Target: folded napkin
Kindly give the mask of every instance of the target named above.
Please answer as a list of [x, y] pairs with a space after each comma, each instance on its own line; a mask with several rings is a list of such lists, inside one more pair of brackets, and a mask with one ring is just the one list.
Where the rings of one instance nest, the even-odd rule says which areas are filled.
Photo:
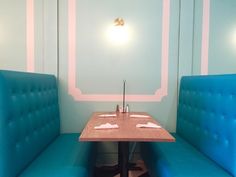
[[113, 129], [118, 128], [120, 127], [116, 124], [113, 124], [113, 125], [109, 123], [105, 123], [107, 124], [102, 124], [98, 126], [95, 126], [94, 129]]
[[147, 122], [146, 124], [137, 124], [136, 127], [141, 128], [160, 128], [162, 127], [156, 124], [151, 122]]
[[99, 117], [116, 117], [118, 115], [114, 114], [103, 114], [99, 115]]
[[144, 118], [146, 118], [151, 117], [149, 115], [145, 115], [135, 114], [131, 114], [130, 117]]

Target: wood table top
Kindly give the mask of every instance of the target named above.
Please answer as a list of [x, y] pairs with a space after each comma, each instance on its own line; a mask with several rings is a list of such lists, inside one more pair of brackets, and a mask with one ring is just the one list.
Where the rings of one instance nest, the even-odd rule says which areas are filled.
[[[142, 142], [150, 142], [154, 141], [161, 142], [174, 142], [175, 138], [166, 130], [163, 128], [137, 128], [136, 125], [139, 124], [147, 124], [145, 123], [150, 122], [161, 125], [149, 115], [147, 113], [141, 112], [118, 113], [112, 112], [114, 113], [102, 112], [97, 112], [92, 114], [91, 118], [83, 130], [79, 139], [81, 141], [114, 141], [119, 142], [117, 141]], [[107, 124], [105, 123], [116, 124], [120, 127], [119, 128], [113, 129], [103, 129], [99, 130], [93, 128], [102, 124]], [[105, 114], [117, 114], [113, 117], [100, 116]], [[136, 117], [130, 117], [130, 115], [142, 115], [147, 117], [138, 116]]]

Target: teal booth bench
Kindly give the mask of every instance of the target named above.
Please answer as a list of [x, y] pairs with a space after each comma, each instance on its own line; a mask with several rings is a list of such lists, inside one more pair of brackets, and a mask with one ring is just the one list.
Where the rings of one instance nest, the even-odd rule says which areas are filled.
[[5, 71], [1, 70], [0, 73], [0, 177], [80, 177], [92, 177], [92, 173], [95, 161], [96, 147], [94, 143], [78, 142], [79, 133], [65, 134], [60, 134], [60, 121], [58, 97], [58, 91], [56, 78], [52, 75], [9, 71]]
[[141, 154], [149, 171], [149, 175], [152, 177], [223, 177], [236, 176], [236, 77], [235, 73], [230, 75], [219, 75], [197, 76], [186, 76], [181, 79], [177, 117], [177, 127], [176, 131], [173, 135], [176, 139], [176, 143], [141, 143]]

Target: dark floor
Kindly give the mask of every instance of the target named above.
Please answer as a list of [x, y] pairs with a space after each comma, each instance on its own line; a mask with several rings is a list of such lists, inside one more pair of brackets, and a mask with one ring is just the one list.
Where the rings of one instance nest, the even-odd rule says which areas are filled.
[[[149, 177], [149, 176], [146, 169], [145, 164], [144, 165], [143, 161], [138, 161], [135, 166], [131, 166], [129, 172], [129, 177]], [[113, 166], [111, 167], [104, 167], [96, 168], [95, 173], [95, 177], [120, 177], [120, 175], [118, 173], [117, 166]]]

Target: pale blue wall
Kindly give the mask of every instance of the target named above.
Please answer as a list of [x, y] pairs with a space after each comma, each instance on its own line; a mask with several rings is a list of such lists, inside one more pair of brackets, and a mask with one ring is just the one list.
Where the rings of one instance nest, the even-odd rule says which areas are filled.
[[218, 0], [218, 1], [211, 1], [210, 20], [210, 25], [209, 48], [209, 74], [222, 73], [235, 73], [236, 71], [236, 15], [236, 0], [231, 0], [223, 1]]
[[[162, 0], [154, 0], [146, 1], [140, 0], [118, 1], [110, 0], [92, 1], [77, 0], [77, 9], [76, 66], [77, 70], [76, 85], [81, 88], [84, 93], [122, 93], [122, 80], [127, 79], [127, 92], [131, 94], [153, 93], [156, 88], [160, 87], [161, 51]], [[52, 73], [59, 76], [62, 132], [80, 132], [88, 120], [93, 111], [110, 111], [115, 109], [115, 105], [122, 102], [87, 102], [75, 101], [73, 97], [68, 94], [68, 21], [67, 0], [60, 0], [58, 17], [57, 0], [35, 1], [35, 58], [36, 72]], [[129, 102], [132, 111], [145, 111], [149, 113], [170, 131], [175, 131], [178, 80], [184, 75], [201, 74], [202, 17], [203, 0], [171, 0], [169, 53], [168, 88], [168, 95], [159, 102]], [[208, 74], [235, 73], [236, 67], [236, 41], [233, 41], [236, 31], [236, 0], [210, 0], [210, 8]], [[0, 69], [26, 70], [26, 1], [20, 0], [0, 0]], [[107, 43], [103, 33], [107, 25], [112, 23], [116, 17], [123, 17], [133, 30], [133, 37], [128, 45], [117, 48]], [[116, 153], [116, 144], [103, 144], [99, 150], [103, 157], [111, 158]], [[59, 21], [59, 30], [57, 26], [57, 16]], [[110, 152], [113, 154], [104, 154]]]
[[25, 3], [21, 3], [24, 1], [16, 1], [1, 0], [0, 3], [0, 58], [0, 67], [1, 69], [24, 70], [26, 69], [26, 61], [25, 63], [26, 54], [25, 49], [26, 43], [25, 38], [26, 40], [26, 31], [25, 18], [26, 8]]
[[180, 3], [180, 23], [179, 42], [179, 60], [178, 71], [179, 79], [184, 75], [191, 75], [193, 71], [192, 63], [193, 61], [193, 42], [194, 22], [194, 0], [181, 0]]
[[[209, 35], [208, 58], [208, 74], [213, 74], [236, 73], [236, 60], [235, 62], [236, 54], [236, 42], [235, 36], [236, 32], [236, 25], [235, 21], [236, 15], [236, 0], [210, 0], [209, 19]], [[179, 79], [183, 75], [190, 75], [192, 74], [197, 75], [201, 74], [201, 55], [202, 35], [203, 1], [193, 0], [181, 0], [181, 10], [180, 29], [179, 52]]]
[[[27, 31], [26, 24], [27, 15], [26, 0], [1, 0], [0, 3], [0, 69], [16, 70], [21, 71], [27, 71], [27, 39], [26, 35]], [[35, 72], [41, 72], [46, 73], [57, 74], [57, 0], [44, 0], [40, 1], [34, 1], [34, 20], [35, 22], [34, 27], [35, 43], [34, 41], [35, 50], [34, 54]]]
[[[148, 3], [143, 1], [120, 1], [120, 7], [115, 3], [111, 1], [82, 1], [77, 1], [76, 40], [76, 85], [84, 94], [122, 94], [122, 82], [124, 78], [127, 82], [127, 94], [154, 94], [157, 89], [161, 87], [161, 59], [162, 25], [162, 0], [153, 0]], [[60, 75], [61, 91], [62, 128], [62, 132], [81, 131], [93, 111], [111, 111], [115, 109], [116, 104], [121, 104], [121, 101], [109, 103], [105, 102], [87, 102], [75, 101], [73, 97], [68, 94], [68, 50], [67, 2], [63, 1], [60, 5]], [[176, 101], [177, 76], [178, 48], [179, 16], [179, 1], [172, 1], [170, 9], [170, 31], [169, 40], [168, 95], [159, 102], [130, 102], [130, 107], [132, 111], [144, 111], [148, 112], [161, 122], [165, 127], [171, 131], [175, 131]], [[111, 25], [116, 17], [123, 17], [133, 31], [130, 42], [124, 46], [112, 46], [106, 39], [104, 35], [107, 27]]]

